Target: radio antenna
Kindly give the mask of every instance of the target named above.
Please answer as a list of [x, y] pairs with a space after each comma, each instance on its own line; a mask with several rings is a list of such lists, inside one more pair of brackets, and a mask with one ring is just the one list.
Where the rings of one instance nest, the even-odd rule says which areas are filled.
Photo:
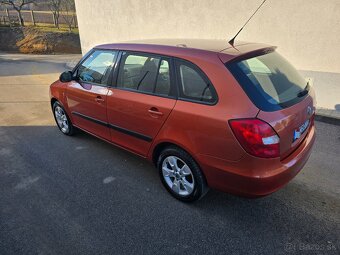
[[258, 11], [267, 0], [264, 0], [255, 11], [245, 23], [241, 28], [236, 34], [228, 43], [232, 45], [233, 47], [234, 45], [234, 43], [235, 39], [247, 24]]

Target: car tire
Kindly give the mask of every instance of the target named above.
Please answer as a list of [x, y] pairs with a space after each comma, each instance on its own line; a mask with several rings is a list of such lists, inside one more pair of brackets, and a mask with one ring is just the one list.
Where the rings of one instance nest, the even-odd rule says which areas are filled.
[[76, 129], [73, 125], [70, 119], [65, 110], [62, 106], [57, 100], [53, 105], [52, 110], [53, 108], [53, 112], [54, 118], [59, 129], [62, 133], [66, 135], [71, 136], [75, 134]]
[[200, 199], [207, 193], [209, 189], [205, 178], [199, 166], [191, 156], [187, 152], [180, 148], [175, 146], [169, 146], [162, 151], [158, 157], [157, 166], [161, 180], [164, 186], [171, 195], [177, 199], [184, 202], [192, 202]]

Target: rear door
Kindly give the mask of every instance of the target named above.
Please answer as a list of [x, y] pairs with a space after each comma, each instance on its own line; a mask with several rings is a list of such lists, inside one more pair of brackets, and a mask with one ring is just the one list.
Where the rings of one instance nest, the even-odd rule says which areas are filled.
[[120, 61], [118, 70], [116, 70], [114, 81], [114, 87], [109, 88], [107, 103], [108, 120], [111, 131], [111, 141], [140, 155], [146, 156], [153, 140], [157, 135], [174, 107], [176, 102], [176, 93], [173, 79], [171, 74], [172, 72], [171, 59], [166, 57], [151, 54], [123, 52]]
[[66, 95], [68, 106], [71, 112], [73, 121], [75, 125], [100, 137], [105, 139], [110, 140], [110, 132], [107, 123], [107, 110], [106, 112], [107, 102], [108, 87], [107, 85], [111, 71], [115, 61], [117, 53], [116, 51], [100, 50], [94, 50], [77, 68], [74, 73], [75, 81], [69, 82]]
[[268, 50], [258, 55], [243, 59], [232, 63], [226, 63], [227, 66], [251, 100], [260, 110], [257, 117], [269, 123], [274, 129], [280, 137], [280, 150], [281, 158], [284, 158], [294, 151], [303, 140], [313, 124], [313, 120], [315, 109], [315, 103], [313, 90], [308, 83], [289, 62], [273, 50], [269, 51]]

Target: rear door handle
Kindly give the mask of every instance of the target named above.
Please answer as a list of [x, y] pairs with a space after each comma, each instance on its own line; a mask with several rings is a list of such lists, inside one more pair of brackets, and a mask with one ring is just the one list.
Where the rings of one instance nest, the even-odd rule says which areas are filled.
[[97, 96], [95, 99], [95, 100], [97, 103], [101, 103], [105, 101], [101, 96]]
[[161, 112], [155, 107], [151, 107], [148, 111], [150, 114], [151, 115], [163, 116], [164, 114]]

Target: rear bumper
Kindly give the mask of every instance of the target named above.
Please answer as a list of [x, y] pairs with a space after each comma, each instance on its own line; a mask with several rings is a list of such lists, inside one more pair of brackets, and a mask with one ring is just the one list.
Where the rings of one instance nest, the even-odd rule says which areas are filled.
[[249, 197], [258, 197], [267, 195], [276, 191], [284, 186], [297, 175], [306, 163], [311, 153], [315, 138], [315, 127], [313, 124], [304, 140], [300, 145], [293, 153], [283, 160], [277, 159], [260, 159], [247, 154], [239, 161], [235, 162], [225, 161], [225, 160], [205, 155], [197, 155], [197, 158], [202, 168], [207, 180], [208, 184], [211, 188], [217, 189], [226, 192]]

